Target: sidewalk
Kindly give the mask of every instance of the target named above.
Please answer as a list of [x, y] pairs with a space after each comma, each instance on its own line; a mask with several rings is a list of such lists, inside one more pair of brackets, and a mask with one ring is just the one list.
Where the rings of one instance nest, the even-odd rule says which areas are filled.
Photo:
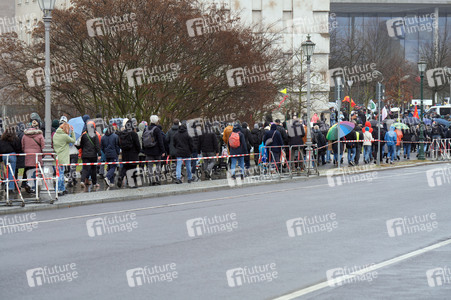
[[[186, 183], [180, 185], [174, 184], [170, 184], [158, 186], [144, 186], [134, 189], [125, 188], [119, 189], [71, 194], [61, 197], [54, 204], [44, 203], [27, 203], [23, 208], [18, 202], [14, 202], [13, 206], [9, 207], [4, 204], [0, 207], [0, 215], [62, 208], [101, 203], [155, 198], [167, 196], [210, 191], [224, 190], [248, 186], [254, 186], [272, 184], [276, 184], [282, 182], [292, 182], [314, 178], [319, 176], [311, 175], [310, 177], [302, 176], [287, 178], [249, 182], [243, 182], [241, 186], [230, 187], [228, 179], [221, 179], [195, 182], [190, 184]], [[347, 168], [347, 170], [354, 169], [356, 174], [360, 173], [389, 170], [409, 167], [447, 163], [442, 161], [408, 161], [404, 162], [399, 162], [394, 165], [382, 165], [378, 167], [374, 164], [364, 165], [360, 165], [356, 167]], [[331, 174], [331, 168], [321, 169], [319, 177], [324, 177]]]

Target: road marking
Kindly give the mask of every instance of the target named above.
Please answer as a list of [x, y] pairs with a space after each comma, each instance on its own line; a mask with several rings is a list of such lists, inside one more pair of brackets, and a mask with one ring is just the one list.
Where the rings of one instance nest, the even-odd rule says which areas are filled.
[[325, 281], [314, 285], [273, 299], [274, 300], [289, 300], [294, 299], [325, 288], [332, 288], [328, 283], [338, 283], [346, 279], [353, 278], [382, 268], [402, 261], [428, 252], [447, 245], [451, 244], [451, 239], [440, 242], [400, 256], [391, 259], [371, 266], [360, 270], [355, 272], [348, 275], [343, 275], [334, 279], [330, 281]]
[[[106, 215], [140, 211], [156, 209], [180, 206], [203, 203], [237, 198], [242, 197], [256, 196], [274, 193], [294, 191], [304, 189], [323, 187], [329, 186], [329, 184], [318, 184], [320, 185], [305, 186], [287, 189], [274, 190], [255, 193], [243, 194], [236, 195], [232, 196], [222, 197], [200, 200], [185, 202], [176, 203], [170, 204], [165, 204], [132, 209], [128, 209], [116, 211], [83, 215], [60, 218], [46, 220], [36, 221], [32, 223], [46, 223], [77, 219]], [[398, 174], [390, 175], [373, 179], [373, 181], [379, 179], [384, 179], [394, 177], [424, 173], [423, 170], [419, 172], [404, 173]], [[6, 225], [0, 226], [0, 228], [4, 228], [12, 226], [17, 226], [22, 224], [16, 224], [14, 225]], [[340, 187], [347, 187], [344, 185]], [[318, 179], [322, 179], [319, 176]], [[29, 223], [22, 223], [27, 224]]]

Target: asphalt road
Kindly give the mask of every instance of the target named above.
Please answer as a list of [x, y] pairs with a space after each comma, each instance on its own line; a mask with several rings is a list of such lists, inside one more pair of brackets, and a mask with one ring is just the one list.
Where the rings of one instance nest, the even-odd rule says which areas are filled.
[[[444, 164], [439, 165], [384, 171], [364, 175], [348, 174], [340, 178], [317, 178], [291, 183], [283, 183], [136, 201], [110, 203], [0, 217], [2, 223], [38, 222], [31, 224], [2, 228], [1, 243], [0, 299], [275, 299], [289, 299], [450, 299], [451, 291], [451, 233], [451, 205], [450, 200], [451, 174], [446, 168], [445, 175], [431, 169], [450, 167]], [[361, 269], [360, 276], [345, 276]], [[411, 252], [431, 246], [416, 253]], [[370, 273], [365, 267], [373, 267]]]

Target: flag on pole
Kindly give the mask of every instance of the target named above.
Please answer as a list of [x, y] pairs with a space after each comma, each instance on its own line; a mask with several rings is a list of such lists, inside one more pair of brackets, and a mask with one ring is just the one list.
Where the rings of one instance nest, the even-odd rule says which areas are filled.
[[345, 96], [342, 102], [350, 102], [350, 97], [349, 96]]
[[376, 104], [372, 101], [374, 100], [370, 100], [370, 101], [367, 108], [372, 111], [374, 112], [376, 109]]
[[356, 105], [356, 104], [351, 98], [351, 107], [357, 106]]
[[382, 116], [381, 114], [382, 119], [380, 120], [385, 120], [383, 119], [387, 118], [388, 114], [387, 109], [386, 111], [385, 105], [382, 110]]
[[419, 119], [418, 110], [416, 105], [415, 104], [415, 108], [413, 116], [414, 117]]

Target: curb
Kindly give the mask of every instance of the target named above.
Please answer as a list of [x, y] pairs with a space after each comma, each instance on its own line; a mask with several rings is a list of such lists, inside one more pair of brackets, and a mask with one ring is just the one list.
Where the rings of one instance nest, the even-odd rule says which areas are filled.
[[[313, 178], [320, 178], [329, 176], [326, 170], [323, 174], [307, 176], [288, 178], [279, 179], [254, 183], [249, 183], [231, 187], [227, 184], [217, 186], [197, 188], [194, 187], [186, 190], [172, 191], [168, 191], [145, 194], [129, 196], [122, 196], [89, 200], [77, 200], [72, 202], [58, 203], [58, 200], [53, 204], [42, 203], [37, 206], [16, 207], [2, 210], [0, 210], [0, 215], [14, 214], [19, 213], [39, 211], [75, 207], [86, 205], [105, 203], [138, 200], [163, 197], [178, 195], [225, 190], [232, 189], [236, 189], [246, 187], [257, 186], [271, 184], [284, 183], [309, 180]], [[373, 168], [366, 170], [360, 170], [352, 173], [354, 174], [365, 173], [377, 171], [383, 171], [430, 165], [446, 163], [443, 161], [435, 161], [433, 162], [423, 162], [406, 165], [387, 167]], [[333, 174], [333, 176], [340, 176], [341, 174], [337, 172], [337, 174]], [[86, 192], [81, 195], [88, 195]], [[332, 168], [331, 170], [336, 170], [338, 169]], [[152, 189], [152, 187], [144, 187], [147, 188]]]

